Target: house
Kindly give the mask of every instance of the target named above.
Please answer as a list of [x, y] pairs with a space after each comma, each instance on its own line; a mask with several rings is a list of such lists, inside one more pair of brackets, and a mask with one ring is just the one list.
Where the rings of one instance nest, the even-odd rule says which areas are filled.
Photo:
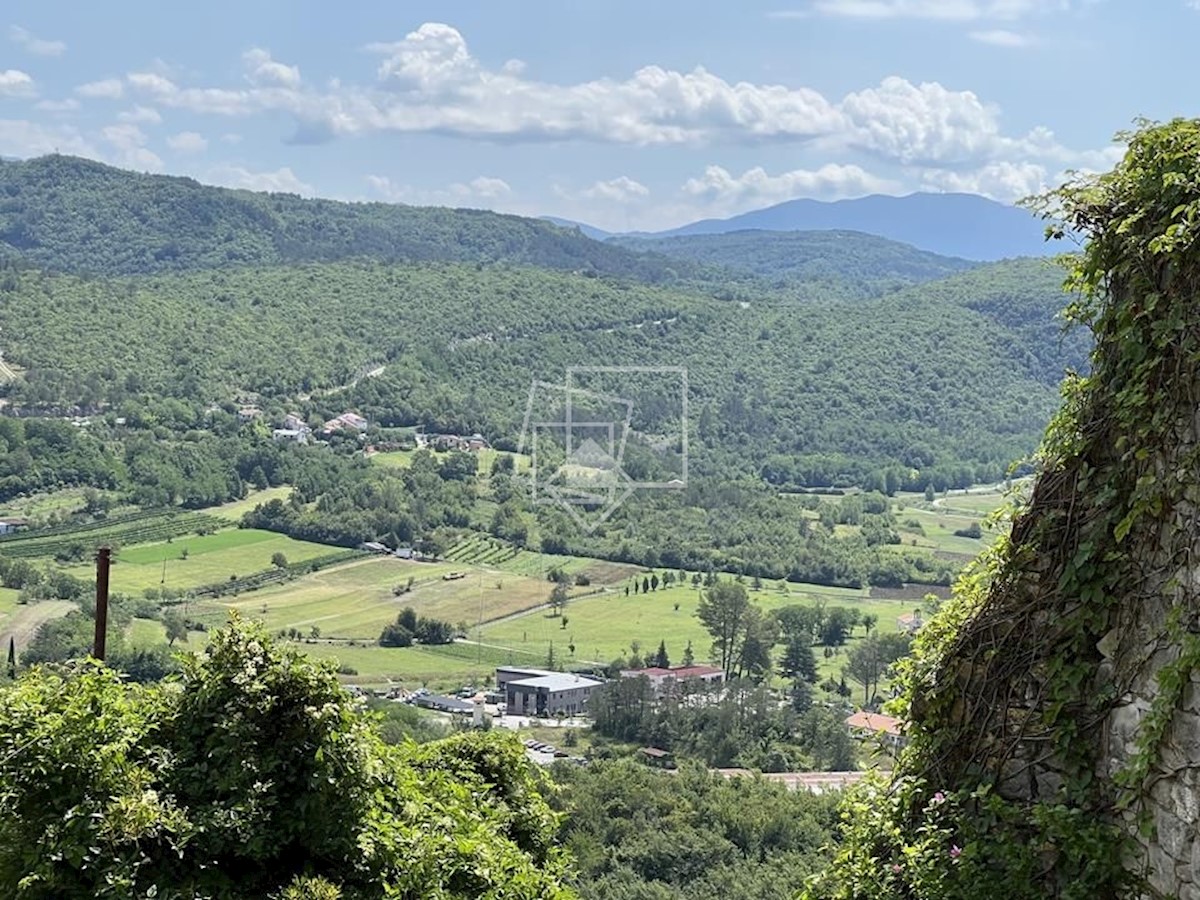
[[668, 668], [648, 667], [639, 669], [621, 670], [621, 678], [644, 677], [649, 678], [656, 697], [672, 693], [681, 685], [688, 685], [708, 687], [719, 686], [724, 683], [724, 671], [717, 667], [697, 665]]
[[894, 717], [863, 711], [859, 711], [846, 718], [845, 723], [853, 737], [862, 739], [869, 738], [881, 738], [886, 746], [894, 750], [900, 749], [908, 743], [903, 733], [903, 723]]
[[642, 747], [640, 752], [645, 762], [652, 766], [662, 768], [675, 768], [671, 752], [657, 747]]
[[414, 550], [410, 547], [404, 546], [406, 547], [399, 547], [393, 552], [393, 556], [401, 559], [410, 560], [414, 559], [415, 555]]
[[915, 608], [912, 612], [902, 615], [897, 618], [897, 622], [898, 630], [909, 635], [914, 635], [924, 624], [924, 620], [920, 608]]
[[360, 544], [357, 549], [373, 553], [382, 554], [391, 554], [390, 548], [380, 542], [368, 541]]
[[369, 423], [364, 417], [352, 412], [346, 412], [324, 423], [322, 430], [324, 434], [329, 435], [339, 431], [349, 431], [366, 432]]
[[26, 529], [29, 525], [28, 519], [20, 517], [6, 517], [0, 519], [0, 535], [11, 533]]
[[311, 433], [308, 429], [277, 428], [272, 430], [272, 437], [276, 442], [287, 443], [307, 444]]
[[290, 412], [284, 417], [283, 424], [284, 429], [299, 431], [309, 430], [306, 420], [297, 413]]
[[591, 692], [603, 683], [598, 680], [570, 673], [551, 673], [544, 675], [510, 681], [505, 684], [506, 711], [511, 714], [545, 717], [560, 715], [584, 714]]

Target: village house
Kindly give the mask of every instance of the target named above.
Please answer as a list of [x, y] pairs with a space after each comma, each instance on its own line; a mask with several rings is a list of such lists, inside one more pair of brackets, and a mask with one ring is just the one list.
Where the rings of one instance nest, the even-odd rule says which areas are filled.
[[289, 412], [284, 418], [282, 428], [290, 430], [295, 430], [299, 431], [310, 430], [306, 420], [297, 413]]
[[649, 680], [656, 697], [673, 693], [682, 685], [690, 685], [710, 687], [719, 687], [724, 681], [724, 672], [721, 668], [702, 665], [693, 665], [668, 668], [656, 667], [622, 670], [620, 674], [622, 678], [645, 677]]
[[273, 440], [283, 443], [288, 443], [307, 444], [311, 435], [311, 431], [307, 427], [303, 429], [281, 428], [273, 429], [272, 434]]
[[864, 711], [859, 711], [846, 718], [845, 723], [852, 737], [860, 739], [882, 739], [883, 743], [893, 751], [901, 749], [907, 744], [907, 739], [903, 733], [903, 724], [900, 720], [890, 716]]
[[327, 435], [340, 431], [350, 431], [365, 432], [368, 427], [368, 421], [363, 417], [353, 412], [346, 412], [324, 423], [322, 432]]
[[903, 614], [897, 618], [897, 625], [900, 632], [910, 635], [914, 635], [924, 624], [924, 620], [920, 609], [916, 608], [911, 613]]
[[6, 517], [0, 519], [0, 535], [7, 534], [23, 530], [29, 526], [28, 519], [20, 517]]

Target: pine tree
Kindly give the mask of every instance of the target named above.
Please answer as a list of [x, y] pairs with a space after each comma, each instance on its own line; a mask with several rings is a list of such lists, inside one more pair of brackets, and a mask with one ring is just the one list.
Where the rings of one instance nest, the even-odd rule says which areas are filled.
[[8, 650], [7, 666], [9, 678], [16, 679], [16, 665], [15, 642], [15, 638], [11, 635]]
[[689, 639], [685, 648], [682, 659], [682, 666], [689, 667], [694, 664], [694, 655], [691, 642]]
[[652, 661], [654, 666], [666, 669], [670, 667], [669, 657], [665, 645], [665, 640], [660, 640], [660, 645]]

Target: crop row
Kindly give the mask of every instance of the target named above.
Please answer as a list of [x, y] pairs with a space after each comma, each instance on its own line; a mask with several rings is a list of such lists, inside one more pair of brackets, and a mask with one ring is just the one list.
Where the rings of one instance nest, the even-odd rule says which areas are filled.
[[8, 542], [0, 546], [0, 555], [12, 558], [31, 558], [57, 556], [72, 558], [82, 557], [95, 547], [107, 544], [122, 546], [167, 540], [189, 534], [216, 530], [227, 525], [224, 521], [203, 513], [173, 513], [164, 515], [160, 512], [156, 518], [130, 522], [106, 523], [107, 527], [101, 529], [89, 527], [53, 534], [35, 533], [19, 541]]
[[228, 595], [236, 595], [259, 589], [274, 584], [284, 583], [306, 574], [356, 559], [361, 558], [367, 554], [357, 550], [343, 550], [300, 562], [292, 563], [284, 567], [260, 571], [240, 578], [198, 586], [192, 593], [198, 597], [210, 597], [217, 598]]

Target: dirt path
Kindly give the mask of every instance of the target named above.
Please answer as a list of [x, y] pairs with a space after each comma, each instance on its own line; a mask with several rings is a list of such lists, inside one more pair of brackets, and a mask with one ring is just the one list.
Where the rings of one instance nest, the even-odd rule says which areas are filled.
[[77, 609], [76, 605], [67, 601], [43, 601], [26, 605], [19, 605], [13, 614], [0, 619], [0, 653], [6, 654], [10, 637], [15, 639], [18, 654], [29, 644], [37, 630], [43, 623], [63, 616], [72, 610]]

